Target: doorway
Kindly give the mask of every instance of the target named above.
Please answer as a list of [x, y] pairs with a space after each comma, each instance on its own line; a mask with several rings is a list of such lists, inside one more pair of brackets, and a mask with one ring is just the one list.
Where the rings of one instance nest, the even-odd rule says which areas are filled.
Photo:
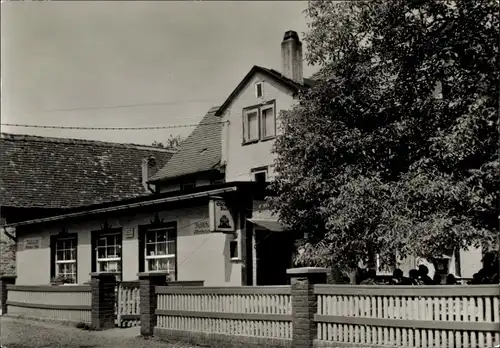
[[292, 266], [293, 245], [293, 240], [290, 234], [285, 232], [274, 232], [267, 230], [255, 230], [256, 268], [256, 285], [264, 286], [275, 285], [289, 285], [290, 281], [288, 276], [286, 270]]

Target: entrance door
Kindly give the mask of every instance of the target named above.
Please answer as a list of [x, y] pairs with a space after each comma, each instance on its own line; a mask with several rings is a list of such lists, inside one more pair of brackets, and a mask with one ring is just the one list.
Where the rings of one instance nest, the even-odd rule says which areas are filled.
[[290, 283], [287, 275], [286, 270], [292, 266], [293, 241], [289, 233], [283, 232], [274, 232], [267, 230], [256, 230], [255, 233], [256, 245], [255, 243], [257, 263], [256, 267], [257, 285], [286, 285]]

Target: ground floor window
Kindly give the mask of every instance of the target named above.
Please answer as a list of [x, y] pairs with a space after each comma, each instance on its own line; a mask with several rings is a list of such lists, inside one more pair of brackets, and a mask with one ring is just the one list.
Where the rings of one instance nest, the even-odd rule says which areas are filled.
[[98, 234], [95, 252], [97, 272], [115, 273], [117, 281], [121, 281], [122, 265], [122, 235], [121, 230], [118, 231]]
[[55, 250], [55, 277], [64, 279], [65, 282], [72, 283], [77, 283], [77, 236], [75, 235], [73, 236], [61, 237], [57, 237], [54, 244]]
[[145, 268], [146, 272], [152, 272], [167, 271], [171, 280], [176, 279], [176, 226], [174, 225], [158, 228], [150, 228], [146, 231], [145, 240]]

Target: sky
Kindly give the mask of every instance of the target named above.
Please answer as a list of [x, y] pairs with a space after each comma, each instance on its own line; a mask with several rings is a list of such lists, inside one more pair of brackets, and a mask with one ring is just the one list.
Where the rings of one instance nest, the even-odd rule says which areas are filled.
[[[195, 125], [212, 106], [221, 105], [253, 65], [260, 65], [281, 71], [280, 43], [286, 30], [296, 30], [300, 37], [307, 29], [306, 18], [302, 11], [308, 6], [304, 1], [127, 1], [122, 2], [86, 1], [62, 2], [1, 2], [1, 123], [96, 127], [126, 127]], [[1, 132], [143, 144], [166, 140], [171, 134], [186, 137], [194, 127], [138, 131], [88, 131], [39, 129], [2, 126]], [[317, 70], [304, 62], [304, 76], [308, 77]]]

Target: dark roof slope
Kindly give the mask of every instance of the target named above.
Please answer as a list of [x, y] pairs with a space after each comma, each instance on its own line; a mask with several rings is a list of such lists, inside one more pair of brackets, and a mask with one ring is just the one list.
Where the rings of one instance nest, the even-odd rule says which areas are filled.
[[315, 83], [313, 79], [304, 78], [304, 84], [302, 85], [286, 77], [278, 71], [255, 65], [246, 75], [220, 107], [217, 115], [220, 115], [227, 107], [236, 96], [246, 85], [253, 75], [258, 72], [268, 76], [289, 87], [293, 91], [297, 91], [305, 87], [305, 88], [312, 87]]
[[152, 156], [156, 159], [156, 168], [162, 168], [172, 156], [172, 151], [148, 146], [73, 139], [57, 138], [2, 133], [0, 140], [0, 206], [54, 208], [68, 208], [89, 205], [135, 197], [147, 194], [142, 185], [142, 159]]
[[215, 115], [219, 107], [213, 107], [206, 114], [194, 130], [181, 144], [178, 152], [174, 154], [167, 164], [154, 175], [149, 182], [156, 182], [196, 173], [218, 169], [221, 161], [221, 146], [222, 125], [221, 118]]

